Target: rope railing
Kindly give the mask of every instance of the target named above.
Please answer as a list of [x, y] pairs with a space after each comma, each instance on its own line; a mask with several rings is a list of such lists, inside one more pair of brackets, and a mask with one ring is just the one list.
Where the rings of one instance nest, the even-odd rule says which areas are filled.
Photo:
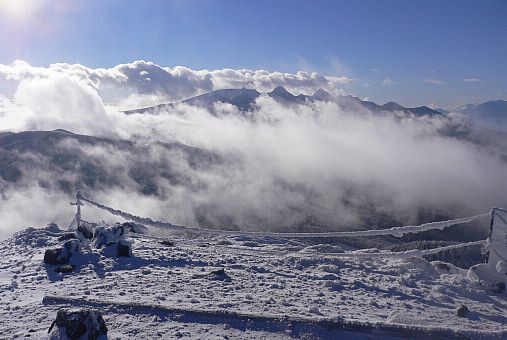
[[336, 231], [311, 233], [305, 232], [277, 232], [255, 231], [227, 230], [183, 226], [175, 225], [169, 222], [155, 221], [150, 218], [142, 217], [115, 209], [94, 201], [86, 197], [80, 196], [81, 200], [108, 212], [116, 216], [119, 216], [137, 223], [159, 227], [166, 227], [176, 231], [220, 235], [253, 236], [261, 237], [298, 238], [314, 238], [347, 237], [390, 236], [401, 237], [409, 233], [415, 233], [432, 230], [442, 230], [449, 227], [460, 224], [465, 224], [490, 215], [490, 212], [472, 216], [444, 221], [426, 223], [415, 226], [406, 226], [381, 229], [353, 231]]
[[482, 246], [486, 244], [487, 240], [478, 240], [480, 241], [475, 241], [434, 248], [421, 250], [419, 249], [415, 249], [404, 251], [377, 251], [373, 252], [369, 249], [364, 250], [348, 251], [341, 253], [298, 253], [297, 257], [315, 257], [316, 254], [321, 257], [344, 258], [364, 259], [385, 258], [391, 258], [402, 259], [427, 256], [437, 254], [441, 252], [461, 248], [473, 246]]
[[[118, 216], [133, 222], [146, 225], [169, 228], [175, 231], [197, 233], [211, 235], [220, 235], [287, 238], [314, 238], [347, 237], [388, 236], [401, 237], [409, 233], [415, 233], [433, 230], [442, 230], [449, 227], [460, 224], [466, 224], [484, 217], [491, 215], [491, 212], [450, 220], [426, 223], [415, 226], [407, 226], [368, 230], [352, 231], [338, 231], [311, 233], [251, 231], [225, 230], [183, 226], [176, 225], [168, 222], [156, 221], [146, 217], [142, 217], [107, 206], [85, 197], [77, 190], [75, 205], [79, 208], [72, 223], [77, 223], [81, 220], [80, 203], [82, 201], [86, 202], [113, 215]], [[396, 258], [401, 259], [406, 258], [427, 256], [449, 250], [472, 246], [477, 246], [487, 244], [487, 240], [475, 241], [422, 250], [416, 249], [401, 252], [360, 250], [341, 253], [323, 253], [311, 254], [313, 253], [284, 254], [287, 256], [295, 256], [304, 257], [317, 255], [326, 257], [353, 258]]]

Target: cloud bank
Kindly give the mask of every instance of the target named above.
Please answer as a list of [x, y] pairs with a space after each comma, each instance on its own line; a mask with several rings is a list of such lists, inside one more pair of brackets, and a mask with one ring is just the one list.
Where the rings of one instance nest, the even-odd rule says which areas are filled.
[[[62, 193], [58, 186], [62, 179], [78, 181], [74, 176], [84, 169], [96, 174], [97, 183], [86, 184], [88, 195], [106, 204], [139, 215], [186, 225], [207, 225], [261, 229], [283, 230], [287, 225], [309, 222], [333, 229], [348, 226], [376, 225], [383, 219], [390, 223], [414, 223], [436, 216], [471, 215], [489, 210], [492, 206], [507, 205], [505, 194], [507, 165], [502, 151], [475, 144], [441, 132], [463, 123], [458, 118], [408, 116], [401, 113], [380, 115], [355, 106], [348, 108], [329, 102], [287, 106], [265, 96], [258, 97], [256, 111], [247, 114], [228, 104], [216, 104], [212, 113], [206, 109], [182, 105], [156, 115], [123, 115], [117, 104], [106, 103], [101, 92], [105, 83], [127, 83], [151, 94], [161, 91], [183, 94], [221, 86], [237, 87], [234, 79], [252, 78], [249, 83], [270, 86], [277, 81], [291, 83], [301, 89], [330, 81], [317, 75], [284, 75], [220, 71], [220, 76], [213, 72], [178, 69], [152, 71], [157, 65], [141, 62], [141, 66], [118, 66], [112, 69], [93, 70], [82, 66], [60, 64], [37, 69], [19, 61], [15, 66], [2, 66], [3, 78], [16, 82], [15, 93], [0, 100], [0, 127], [11, 131], [64, 129], [81, 134], [133, 141], [136, 152], [105, 144], [87, 145], [71, 142], [51, 145], [54, 151], [69, 150], [71, 155], [79, 155], [76, 168], [52, 168], [46, 157], [35, 151], [23, 154], [30, 166], [21, 169], [25, 177], [17, 183], [0, 182], [0, 188], [4, 188], [0, 213], [2, 219], [1, 234], [6, 234], [27, 224], [44, 224], [53, 220], [65, 225], [69, 217], [68, 194]], [[206, 152], [220, 160], [204, 166], [200, 157], [191, 159], [180, 149], [170, 149], [156, 142], [171, 143], [176, 141]], [[19, 217], [23, 206], [36, 206], [41, 213], [31, 212], [25, 219]], [[138, 83], [139, 77], [154, 78], [159, 87]], [[87, 219], [109, 218], [86, 209]], [[51, 209], [43, 209], [51, 201]]]
[[321, 88], [333, 93], [342, 93], [341, 86], [355, 81], [345, 76], [339, 77], [326, 76], [313, 72], [300, 71], [294, 74], [261, 70], [235, 69], [203, 70], [193, 70], [184, 66], [166, 67], [141, 60], [126, 64], [120, 64], [110, 68], [91, 68], [78, 64], [70, 64], [60, 63], [52, 64], [48, 67], [34, 67], [23, 61], [17, 60], [9, 65], [0, 64], [0, 90], [2, 81], [16, 84], [24, 80], [33, 79], [44, 79], [65, 76], [85, 83], [97, 89], [104, 100], [111, 103], [138, 104], [141, 99], [147, 97], [151, 100], [156, 98], [160, 101], [175, 101], [185, 99], [203, 93], [218, 89], [231, 88], [252, 88], [262, 92], [267, 92], [281, 85], [296, 94], [302, 93], [310, 94]]

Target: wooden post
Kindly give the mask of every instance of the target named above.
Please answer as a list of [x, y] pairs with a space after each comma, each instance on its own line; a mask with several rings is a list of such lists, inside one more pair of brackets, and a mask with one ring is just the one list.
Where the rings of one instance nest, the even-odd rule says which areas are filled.
[[80, 190], [76, 190], [76, 202], [70, 202], [70, 205], [75, 205], [77, 208], [76, 215], [75, 213], [75, 218], [77, 225], [77, 230], [80, 230], [81, 220], [81, 206], [83, 206], [85, 204], [81, 202], [81, 195]]

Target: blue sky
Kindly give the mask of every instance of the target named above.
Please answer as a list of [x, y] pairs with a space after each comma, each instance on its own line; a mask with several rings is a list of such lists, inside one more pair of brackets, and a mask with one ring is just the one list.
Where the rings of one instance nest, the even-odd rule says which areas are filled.
[[9, 64], [15, 59], [22, 59], [33, 65], [44, 66], [57, 62], [79, 63], [92, 67], [107, 67], [140, 59], [148, 60], [164, 66], [183, 65], [194, 69], [243, 68], [293, 72], [302, 69], [328, 75], [355, 78], [354, 84], [342, 86], [347, 92], [382, 103], [393, 100], [407, 106], [436, 104], [445, 107], [486, 100], [507, 98], [507, 0], [459, 1], [266, 1], [262, 0], [250, 1], [167, 1], [147, 0], [77, 1], [19, 0], [18, 8], [13, 9], [0, 0], [0, 63]]

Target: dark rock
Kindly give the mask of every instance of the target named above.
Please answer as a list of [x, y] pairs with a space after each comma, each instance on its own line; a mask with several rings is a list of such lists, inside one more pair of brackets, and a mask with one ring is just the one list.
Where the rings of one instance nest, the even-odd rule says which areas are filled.
[[107, 257], [130, 257], [132, 256], [131, 245], [127, 240], [118, 240], [120, 241], [110, 242], [102, 249], [102, 254]]
[[505, 291], [506, 287], [505, 283], [503, 282], [498, 282], [500, 283], [493, 284], [492, 287], [493, 292], [498, 293], [503, 293]]
[[230, 276], [225, 272], [224, 268], [220, 268], [220, 269], [215, 270], [210, 273], [213, 277], [212, 278], [213, 280], [217, 280], [226, 282], [230, 282], [232, 281]]
[[68, 273], [74, 271], [75, 267], [74, 265], [66, 264], [65, 265], [57, 266], [59, 267], [55, 268], [55, 272], [66, 273]]
[[46, 250], [44, 257], [44, 262], [51, 265], [63, 264], [67, 264], [69, 262], [70, 258], [73, 254], [79, 253], [81, 249], [81, 244], [79, 240], [75, 239], [64, 242], [63, 248], [51, 249]]
[[107, 327], [100, 312], [96, 310], [85, 308], [74, 308], [68, 309], [64, 308], [59, 310], [56, 317], [48, 331], [48, 333], [55, 335], [64, 333], [70, 339], [96, 339], [102, 336], [107, 336]]
[[211, 271], [211, 274], [216, 275], [221, 275], [225, 274], [225, 269], [223, 268], [222, 268], [215, 270]]
[[56, 223], [49, 223], [45, 228], [45, 230], [52, 232], [57, 233], [61, 231], [59, 227]]
[[85, 238], [88, 239], [92, 239], [94, 235], [93, 228], [91, 227], [89, 227], [83, 224], [82, 224], [78, 227], [77, 231]]
[[128, 232], [142, 234], [146, 234], [148, 233], [148, 229], [144, 226], [143, 225], [131, 222], [124, 222], [126, 223], [122, 223], [121, 226], [124, 231], [124, 232]]
[[58, 241], [63, 241], [73, 239], [77, 239], [77, 235], [74, 233], [66, 233], [64, 234], [58, 238]]
[[44, 258], [44, 262], [51, 265], [62, 264], [64, 264], [68, 262], [68, 258], [64, 256], [62, 256], [63, 249], [59, 248], [57, 249], [49, 249], [45, 251]]
[[65, 252], [70, 254], [71, 255], [75, 254], [80, 252], [81, 248], [81, 243], [79, 240], [75, 239], [67, 241], [63, 244], [63, 248]]
[[125, 241], [119, 241], [117, 245], [117, 256], [120, 257], [129, 257], [132, 255], [131, 251], [131, 247], [129, 243]]
[[162, 240], [160, 243], [163, 245], [172, 247], [173, 245], [174, 247], [175, 243], [171, 241], [167, 240]]
[[463, 305], [462, 305], [456, 309], [456, 315], [460, 317], [466, 317], [466, 314], [469, 313], [469, 310], [467, 306]]
[[438, 262], [435, 263], [435, 266], [440, 269], [444, 270], [449, 271], [450, 269], [449, 265], [443, 262], [438, 261]]

